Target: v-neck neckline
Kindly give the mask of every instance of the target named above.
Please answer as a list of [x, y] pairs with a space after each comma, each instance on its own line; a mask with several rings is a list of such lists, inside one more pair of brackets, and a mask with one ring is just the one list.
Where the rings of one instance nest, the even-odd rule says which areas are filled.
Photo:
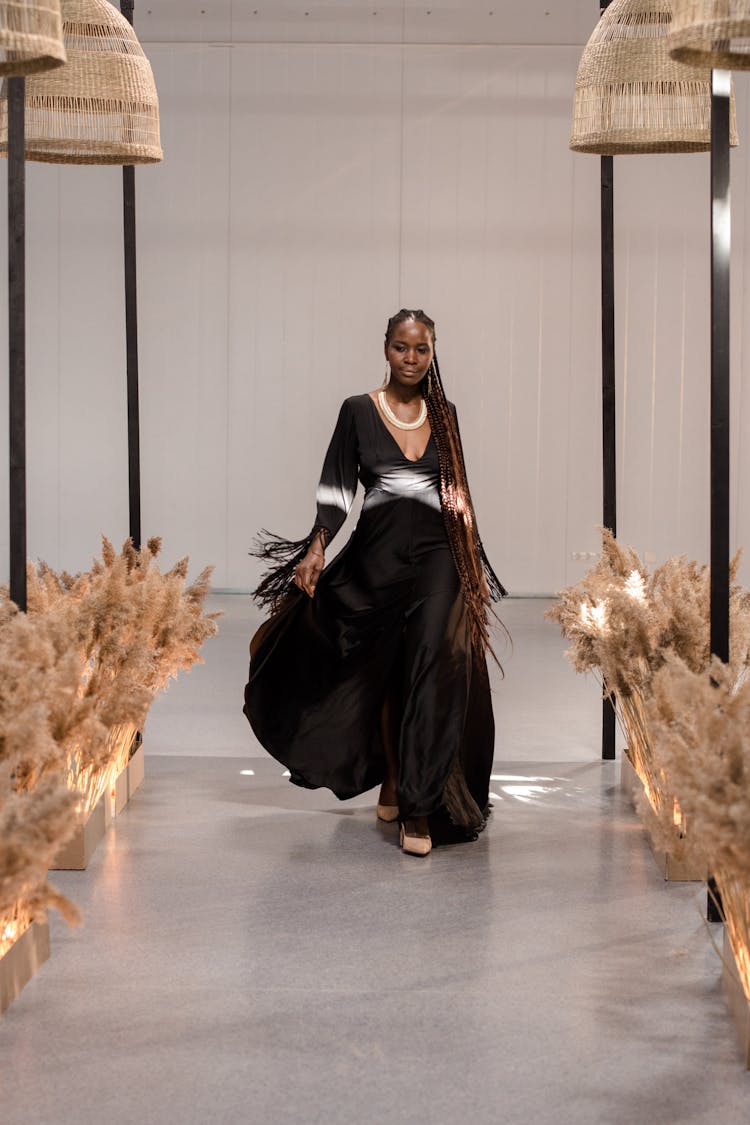
[[432, 429], [430, 429], [430, 435], [422, 453], [418, 459], [412, 459], [407, 457], [395, 437], [386, 424], [382, 416], [378, 405], [368, 392], [366, 396], [370, 402], [376, 414], [382, 428], [386, 433], [400, 453], [403, 460], [410, 464], [417, 464], [423, 460], [426, 455], [431, 442], [433, 438]]

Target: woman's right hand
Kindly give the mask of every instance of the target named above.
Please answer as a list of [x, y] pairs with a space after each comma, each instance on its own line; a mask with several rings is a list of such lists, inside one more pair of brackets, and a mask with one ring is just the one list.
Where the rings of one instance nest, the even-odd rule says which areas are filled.
[[319, 577], [325, 565], [325, 557], [318, 545], [312, 545], [295, 569], [294, 580], [295, 584], [313, 598]]

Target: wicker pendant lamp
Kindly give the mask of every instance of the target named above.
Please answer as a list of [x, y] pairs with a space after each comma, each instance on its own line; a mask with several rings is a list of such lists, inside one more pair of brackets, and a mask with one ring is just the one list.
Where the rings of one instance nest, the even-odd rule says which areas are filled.
[[[58, 71], [26, 80], [26, 156], [29, 160], [69, 164], [138, 164], [159, 162], [162, 158], [159, 129], [158, 97], [150, 65], [129, 22], [106, 0], [61, 0], [63, 35], [69, 63]], [[0, 152], [7, 152], [7, 101], [0, 103]]]
[[23, 76], [61, 66], [67, 60], [63, 42], [60, 0], [0, 0], [0, 75]]
[[[610, 155], [623, 153], [694, 152], [709, 150], [711, 146], [711, 79], [705, 70], [675, 62], [668, 53], [667, 38], [672, 19], [673, 0], [613, 0], [602, 16], [583, 53], [576, 81], [573, 124], [570, 146], [574, 151]], [[737, 145], [734, 103], [732, 95], [731, 110], [731, 144]]]
[[668, 38], [668, 49], [674, 59], [697, 66], [724, 69], [750, 69], [750, 0], [674, 0], [674, 15]]

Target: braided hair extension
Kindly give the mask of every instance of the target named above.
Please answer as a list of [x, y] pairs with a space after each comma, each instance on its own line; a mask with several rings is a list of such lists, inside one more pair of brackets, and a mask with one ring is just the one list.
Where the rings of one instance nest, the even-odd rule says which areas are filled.
[[[480, 538], [469, 487], [456, 415], [449, 405], [443, 386], [436, 354], [422, 382], [422, 394], [426, 401], [431, 428], [438, 453], [440, 472], [440, 502], [451, 552], [458, 573], [468, 612], [473, 646], [478, 653], [489, 651], [500, 667], [489, 637], [488, 602], [498, 602], [507, 592], [491, 567]], [[397, 326], [407, 320], [419, 321], [430, 331], [434, 348], [436, 337], [434, 322], [421, 310], [402, 309], [389, 320], [385, 338], [388, 345]]]

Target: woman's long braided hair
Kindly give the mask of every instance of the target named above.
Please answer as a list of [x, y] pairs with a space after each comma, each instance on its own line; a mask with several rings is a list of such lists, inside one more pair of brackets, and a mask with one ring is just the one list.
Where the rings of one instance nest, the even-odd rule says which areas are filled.
[[[422, 382], [421, 389], [426, 402], [431, 429], [438, 453], [440, 473], [440, 501], [447, 537], [462, 589], [469, 618], [472, 641], [475, 651], [484, 654], [488, 649], [497, 662], [489, 637], [488, 601], [498, 601], [507, 593], [490, 565], [480, 538], [468, 483], [457, 419], [445, 395], [436, 353]], [[385, 340], [388, 345], [396, 328], [405, 321], [418, 321], [430, 331], [434, 350], [436, 338], [434, 321], [422, 310], [402, 309], [389, 319]]]

